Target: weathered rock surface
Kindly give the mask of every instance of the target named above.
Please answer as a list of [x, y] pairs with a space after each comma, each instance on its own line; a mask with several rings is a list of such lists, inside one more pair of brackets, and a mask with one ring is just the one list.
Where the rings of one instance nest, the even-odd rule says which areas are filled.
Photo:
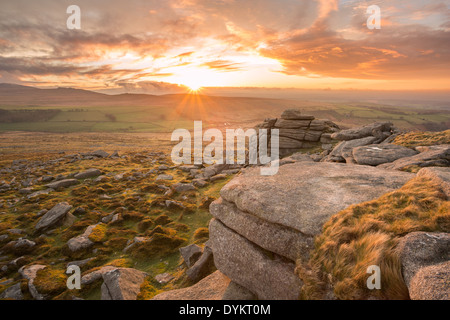
[[392, 130], [393, 124], [389, 122], [375, 123], [361, 127], [342, 131], [334, 133], [332, 136], [333, 139], [344, 141], [359, 139], [370, 136], [379, 136], [379, 132], [388, 132]]
[[268, 222], [254, 215], [239, 210], [236, 205], [221, 198], [211, 204], [210, 209], [211, 214], [231, 229], [247, 239], [265, 249], [290, 259], [294, 261], [300, 257], [307, 259], [309, 250], [313, 248], [313, 237], [302, 233], [294, 229], [278, 224]]
[[102, 173], [100, 170], [93, 168], [80, 173], [74, 175], [74, 178], [77, 179], [84, 179], [96, 177], [101, 175]]
[[230, 279], [223, 274], [219, 271], [214, 272], [214, 273], [203, 279], [193, 286], [187, 288], [175, 290], [164, 292], [155, 296], [152, 300], [222, 300], [223, 297], [230, 283]]
[[410, 157], [415, 155], [419, 152], [405, 147], [392, 144], [375, 144], [377, 145], [372, 145], [357, 147], [353, 149], [352, 154], [356, 162], [361, 165], [368, 165], [375, 166], [386, 163], [392, 162], [401, 158]]
[[23, 294], [22, 292], [20, 283], [18, 283], [10, 287], [3, 291], [0, 295], [0, 299], [8, 299], [19, 300], [23, 300]]
[[199, 259], [195, 263], [195, 264], [186, 271], [186, 274], [189, 279], [194, 282], [198, 282], [212, 272], [214, 268], [214, 261], [213, 252], [209, 246], [210, 245], [205, 245], [203, 252]]
[[61, 180], [51, 183], [47, 184], [46, 186], [53, 189], [63, 188], [67, 188], [74, 185], [78, 184], [78, 180], [76, 179], [63, 179], [65, 180]]
[[179, 250], [182, 257], [188, 268], [194, 265], [202, 255], [202, 250], [199, 246], [195, 244], [188, 245], [190, 246], [180, 248]]
[[37, 272], [42, 269], [46, 268], [46, 266], [44, 265], [32, 265], [28, 266], [25, 266], [19, 269], [19, 274], [24, 278], [28, 280], [28, 288], [30, 293], [34, 299], [39, 300], [43, 300], [46, 298], [41, 294], [39, 293], [34, 285], [34, 281], [37, 275]]
[[450, 260], [442, 263], [422, 268], [417, 272], [411, 280], [409, 288], [410, 298], [413, 300], [450, 300]]
[[210, 224], [210, 244], [214, 252], [214, 261], [217, 268], [235, 282], [255, 293], [259, 299], [270, 300], [293, 300], [298, 299], [302, 282], [294, 272], [295, 265], [294, 262], [283, 260], [275, 255], [271, 255], [259, 247], [244, 238], [225, 226], [219, 220], [212, 220]]
[[65, 202], [58, 204], [51, 209], [45, 214], [42, 217], [38, 222], [35, 227], [36, 232], [41, 232], [57, 226], [62, 223], [65, 218], [67, 214], [72, 208], [72, 206]]
[[410, 284], [413, 278], [420, 270], [429, 266], [436, 265], [450, 260], [450, 234], [446, 233], [437, 233], [415, 232], [409, 234], [402, 238], [397, 248], [402, 266], [402, 271], [405, 282], [409, 289], [411, 288]]
[[436, 166], [450, 166], [450, 145], [446, 144], [447, 145], [442, 145], [434, 146], [426, 151], [420, 153], [416, 155], [399, 159], [391, 163], [381, 164], [380, 167], [386, 169], [390, 169], [401, 170], [413, 166], [425, 167]]
[[146, 273], [135, 269], [127, 268], [117, 268], [102, 275], [104, 282], [101, 288], [102, 294], [102, 300], [136, 300], [137, 296], [140, 291], [140, 287], [144, 280], [147, 275]]
[[376, 141], [375, 137], [370, 136], [363, 138], [340, 142], [332, 151], [327, 158], [327, 161], [334, 162], [341, 162], [354, 163], [353, 153], [353, 149], [357, 147], [369, 145]]
[[403, 172], [383, 170], [374, 167], [329, 163], [299, 162], [282, 166], [276, 176], [261, 176], [258, 168], [249, 168], [226, 185], [220, 192], [223, 199], [236, 205], [239, 210], [249, 213], [268, 222], [286, 226], [308, 235], [316, 235], [321, 232], [322, 225], [329, 217], [352, 204], [368, 201], [399, 188], [415, 175]]

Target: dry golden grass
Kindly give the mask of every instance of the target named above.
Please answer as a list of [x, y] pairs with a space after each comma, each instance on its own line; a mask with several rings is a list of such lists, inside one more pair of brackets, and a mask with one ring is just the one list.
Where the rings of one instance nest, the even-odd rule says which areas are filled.
[[444, 144], [450, 144], [450, 130], [439, 132], [412, 132], [403, 134], [399, 136], [394, 140], [393, 144], [401, 145], [407, 147], [428, 146]]
[[[399, 238], [411, 232], [420, 231], [435, 231], [450, 232], [450, 203], [443, 192], [439, 184], [427, 178], [416, 177], [400, 189], [385, 195], [376, 200], [352, 206], [340, 212], [331, 218], [324, 226], [323, 232], [317, 239], [309, 263], [305, 264], [298, 263], [297, 272], [305, 283], [302, 292], [301, 299], [322, 299], [329, 288], [333, 288], [335, 296], [339, 299], [366, 299], [370, 297], [382, 299], [409, 299], [408, 291], [403, 281], [399, 259], [395, 251]], [[371, 276], [365, 272], [370, 265], [378, 265], [381, 269], [381, 290], [369, 290], [366, 285], [367, 278]]]

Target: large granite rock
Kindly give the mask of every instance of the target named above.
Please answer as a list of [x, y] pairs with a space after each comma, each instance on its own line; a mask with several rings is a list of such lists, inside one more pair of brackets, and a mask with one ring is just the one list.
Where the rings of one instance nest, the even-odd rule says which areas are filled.
[[298, 276], [294, 274], [295, 264], [274, 254], [270, 254], [230, 229], [217, 220], [212, 220], [210, 224], [210, 244], [214, 252], [214, 261], [217, 268], [235, 282], [256, 294], [259, 299], [268, 300], [293, 300], [298, 299], [302, 283]]
[[327, 158], [326, 161], [335, 162], [341, 162], [354, 163], [355, 161], [353, 157], [353, 149], [358, 147], [363, 146], [369, 145], [376, 141], [376, 137], [371, 136], [353, 140], [345, 141], [338, 144], [332, 151]]
[[411, 280], [409, 290], [411, 300], [450, 300], [450, 260], [442, 263], [422, 268], [417, 273]]
[[223, 199], [236, 205], [239, 210], [249, 213], [267, 222], [291, 228], [307, 235], [316, 235], [321, 232], [323, 223], [339, 211], [351, 205], [375, 199], [384, 194], [399, 188], [412, 178], [414, 174], [396, 171], [382, 170], [374, 167], [331, 163], [298, 162], [280, 167], [278, 174], [273, 176], [261, 176], [259, 168], [251, 168], [244, 171], [225, 186], [220, 193]]
[[444, 262], [450, 261], [450, 233], [437, 233], [415, 232], [403, 237], [397, 247], [398, 253], [401, 261], [403, 277], [408, 288], [411, 290], [410, 285], [413, 278], [421, 269]]
[[371, 145], [358, 147], [354, 148], [352, 152], [354, 158], [357, 163], [361, 165], [368, 165], [375, 166], [386, 163], [392, 162], [401, 158], [410, 157], [419, 153], [412, 149], [392, 144], [377, 144]]
[[210, 244], [214, 253], [214, 260], [216, 267], [234, 282], [244, 287], [261, 299], [297, 299], [302, 283], [294, 273], [295, 260], [307, 261], [313, 246], [314, 237], [320, 233], [325, 222], [332, 216], [350, 205], [372, 200], [399, 188], [412, 178], [414, 174], [396, 171], [381, 170], [375, 167], [332, 163], [320, 163], [301, 161], [282, 165], [277, 175], [271, 176], [261, 176], [258, 168], [248, 168], [226, 185], [221, 191], [221, 198], [211, 204], [210, 211], [215, 218], [210, 225]]

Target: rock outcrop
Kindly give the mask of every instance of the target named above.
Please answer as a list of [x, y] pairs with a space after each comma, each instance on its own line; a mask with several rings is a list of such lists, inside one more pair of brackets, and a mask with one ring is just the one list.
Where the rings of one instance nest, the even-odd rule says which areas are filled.
[[225, 186], [221, 191], [221, 198], [211, 204], [210, 211], [215, 218], [210, 225], [210, 244], [214, 253], [214, 261], [217, 268], [235, 282], [255, 294], [260, 299], [297, 299], [302, 285], [301, 281], [294, 273], [295, 261], [299, 259], [306, 261], [312, 248], [314, 237], [320, 233], [323, 225], [331, 216], [350, 205], [371, 200], [400, 187], [414, 176], [413, 174], [396, 171], [383, 170], [368, 166], [360, 166], [332, 163], [318, 163], [303, 161], [281, 166], [278, 174], [274, 176], [261, 176], [258, 168], [249, 168]]
[[306, 149], [330, 144], [334, 141], [331, 137], [333, 133], [339, 130], [339, 127], [334, 123], [328, 120], [323, 120], [315, 119], [314, 116], [302, 114], [300, 110], [294, 109], [288, 109], [281, 115], [280, 119], [266, 119], [263, 123], [256, 126], [255, 129], [268, 129], [268, 135], [267, 139], [269, 148], [271, 139], [270, 130], [275, 129], [279, 129], [279, 138], [280, 156], [283, 157], [293, 153], [302, 149]]

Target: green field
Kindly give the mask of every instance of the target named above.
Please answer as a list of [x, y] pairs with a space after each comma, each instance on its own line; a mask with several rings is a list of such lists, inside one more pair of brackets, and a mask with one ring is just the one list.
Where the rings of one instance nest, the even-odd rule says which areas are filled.
[[[103, 106], [77, 107], [34, 107], [30, 111], [30, 107], [6, 106], [0, 106], [1, 111], [13, 113], [25, 113], [25, 121], [0, 120], [0, 132], [15, 131], [65, 133], [76, 132], [116, 132], [120, 133], [169, 132], [179, 128], [192, 129], [194, 120], [203, 120], [206, 126], [220, 126], [225, 123], [237, 127], [249, 127], [271, 116], [276, 117], [285, 109], [292, 107], [299, 107], [294, 102], [292, 106], [282, 102], [278, 105], [262, 105], [259, 109], [257, 106], [237, 108], [231, 105], [228, 109], [225, 105], [211, 107], [196, 113], [191, 110], [179, 110], [179, 107], [161, 106], [117, 106], [109, 107]], [[444, 110], [432, 110], [425, 108], [413, 108], [397, 107], [373, 104], [332, 104], [328, 103], [321, 105], [304, 105], [300, 107], [305, 113], [312, 114], [319, 118], [332, 120], [344, 128], [362, 125], [377, 121], [391, 121], [398, 127], [405, 130], [418, 130], [437, 131], [450, 129], [450, 111]], [[34, 121], [32, 116], [42, 110], [58, 111], [49, 119]], [[201, 110], [196, 105], [195, 110]]]

